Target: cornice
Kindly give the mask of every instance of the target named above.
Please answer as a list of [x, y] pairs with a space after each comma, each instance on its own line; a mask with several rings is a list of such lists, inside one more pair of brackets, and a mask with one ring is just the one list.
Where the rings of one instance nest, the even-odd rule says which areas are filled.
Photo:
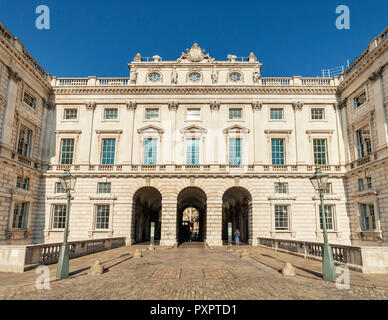
[[176, 86], [140, 87], [131, 86], [125, 87], [121, 86], [115, 87], [85, 87], [53, 87], [54, 94], [59, 95], [63, 94], [66, 95], [72, 94], [77, 95], [119, 94], [145, 95], [161, 95], [184, 94], [303, 94], [308, 95], [312, 94], [317, 95], [335, 95], [337, 91], [337, 86], [323, 87], [283, 87], [271, 86], [265, 87], [261, 86], [247, 86], [243, 87], [239, 86], [224, 86], [220, 87], [216, 86], [210, 86], [194, 87], [186, 86], [182, 87]]

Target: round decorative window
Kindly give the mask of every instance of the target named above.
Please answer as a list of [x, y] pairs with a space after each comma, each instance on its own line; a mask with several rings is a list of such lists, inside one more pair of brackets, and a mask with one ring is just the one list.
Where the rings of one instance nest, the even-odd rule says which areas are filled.
[[236, 82], [241, 81], [242, 77], [240, 73], [236, 72], [234, 72], [229, 75], [229, 79], [234, 82]]
[[189, 76], [189, 80], [195, 82], [200, 80], [201, 78], [201, 77], [200, 73], [196, 72], [192, 72], [194, 73], [190, 73]]
[[148, 76], [149, 81], [153, 82], [157, 82], [161, 80], [161, 75], [159, 73], [155, 72], [151, 73]]

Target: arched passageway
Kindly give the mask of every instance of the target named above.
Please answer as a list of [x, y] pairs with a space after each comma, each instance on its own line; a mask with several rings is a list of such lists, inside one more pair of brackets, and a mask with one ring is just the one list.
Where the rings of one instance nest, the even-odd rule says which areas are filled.
[[132, 238], [134, 243], [146, 242], [150, 241], [150, 236], [151, 222], [155, 222], [155, 232], [154, 237], [155, 241], [159, 241], [161, 237], [161, 221], [162, 197], [159, 191], [152, 187], [143, 187], [136, 191], [133, 198], [133, 222], [134, 220]]
[[179, 193], [177, 201], [177, 240], [179, 244], [186, 241], [205, 241], [206, 235], [206, 207], [207, 197], [202, 189], [195, 187], [189, 187], [184, 189]]
[[250, 237], [250, 227], [252, 204], [252, 198], [250, 193], [245, 189], [241, 187], [232, 187], [225, 192], [223, 196], [222, 215], [222, 239], [224, 243], [228, 241], [228, 223], [232, 222], [232, 238], [234, 242], [234, 232], [238, 229], [240, 232], [240, 242], [249, 243]]

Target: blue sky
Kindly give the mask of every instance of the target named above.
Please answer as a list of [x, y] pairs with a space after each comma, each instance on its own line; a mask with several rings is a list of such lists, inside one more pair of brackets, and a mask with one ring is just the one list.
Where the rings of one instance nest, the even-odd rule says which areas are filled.
[[[106, 1], [94, 0], [65, 0], [0, 0], [0, 21], [16, 36], [20, 39], [28, 50], [48, 73], [61, 77], [82, 77], [92, 75], [104, 77], [128, 76], [127, 65], [139, 51], [143, 56], [159, 55], [165, 60], [174, 60], [195, 42], [218, 60], [226, 60], [227, 53], [246, 57], [253, 51], [263, 64], [262, 76], [317, 76], [321, 70], [346, 64], [347, 59], [351, 61], [365, 49], [368, 43], [388, 25], [388, 0], [361, 0], [335, 1], [331, 0], [245, 1], [197, 1], [115, 0]], [[35, 28], [36, 8], [40, 4], [48, 5], [51, 15], [51, 30], [39, 30]], [[342, 4], [350, 7], [350, 30], [339, 30], [335, 27], [336, 7]]]

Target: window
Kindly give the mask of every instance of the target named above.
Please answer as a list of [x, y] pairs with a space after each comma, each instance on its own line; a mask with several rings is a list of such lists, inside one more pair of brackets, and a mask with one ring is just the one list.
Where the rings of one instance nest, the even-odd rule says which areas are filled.
[[65, 193], [66, 193], [66, 190], [65, 190], [60, 182], [56, 182], [55, 185], [55, 193], [60, 193], [58, 194]]
[[360, 158], [362, 158], [368, 155], [372, 152], [371, 149], [371, 143], [370, 132], [368, 126], [364, 128], [356, 131], [358, 150], [359, 159]]
[[24, 178], [20, 176], [18, 177], [17, 178], [17, 182], [16, 187], [19, 188], [26, 190], [30, 189], [29, 188], [29, 180], [28, 178]]
[[157, 139], [155, 138], [148, 138], [144, 140], [144, 164], [149, 165], [155, 165], [157, 161]]
[[367, 189], [371, 189], [372, 188], [372, 184], [371, 177], [366, 177], [365, 179], [361, 178], [358, 179], [359, 191], [363, 191]]
[[275, 205], [275, 230], [288, 230], [289, 228], [288, 205]]
[[229, 141], [229, 164], [234, 165], [241, 165], [242, 163], [242, 151], [241, 138], [230, 138]]
[[273, 120], [280, 120], [284, 118], [283, 111], [283, 109], [281, 108], [271, 108], [270, 111], [270, 119]]
[[111, 138], [107, 139], [102, 139], [102, 147], [101, 164], [108, 165], [114, 164], [115, 158], [115, 144], [116, 140], [114, 139], [109, 139]]
[[275, 193], [278, 194], [287, 194], [288, 192], [288, 183], [275, 183]]
[[364, 179], [358, 179], [359, 191], [364, 191], [365, 187], [364, 186]]
[[35, 109], [36, 105], [36, 98], [35, 98], [28, 93], [26, 92], [24, 92], [24, 94], [23, 101], [29, 106], [34, 109]]
[[200, 119], [200, 109], [194, 109], [190, 108], [192, 109], [187, 109], [187, 120], [190, 121], [199, 121]]
[[75, 120], [77, 119], [77, 115], [78, 109], [74, 108], [70, 108], [72, 109], [65, 109], [64, 112], [64, 119], [67, 120]]
[[359, 208], [361, 220], [361, 229], [364, 231], [371, 230], [375, 230], [376, 228], [374, 205], [375, 204], [359, 204]]
[[29, 203], [27, 202], [23, 202], [25, 203], [15, 203], [14, 210], [12, 228], [15, 229], [24, 229], [26, 228], [26, 224], [28, 211], [28, 207]]
[[324, 108], [314, 108], [312, 109], [311, 110], [311, 119], [314, 120], [323, 120], [325, 117]]
[[30, 153], [31, 143], [32, 134], [32, 130], [28, 129], [22, 125], [20, 127], [19, 135], [17, 152], [21, 155], [27, 157], [29, 157]]
[[159, 109], [157, 108], [148, 108], [147, 107], [145, 116], [146, 120], [158, 120], [159, 118]]
[[108, 229], [109, 227], [109, 220], [110, 206], [108, 205], [97, 205], [96, 208], [95, 225], [95, 229]]
[[371, 177], [368, 177], [366, 178], [367, 182], [367, 188], [370, 189], [372, 188], [372, 181]]
[[272, 160], [272, 164], [275, 165], [283, 165], [285, 162], [285, 149], [284, 144], [285, 140], [283, 139], [273, 139], [271, 140]]
[[326, 165], [327, 163], [327, 156], [326, 139], [314, 139], [313, 142], [314, 160], [314, 164]]
[[354, 107], [357, 108], [364, 104], [366, 101], [366, 93], [364, 90], [364, 92], [360, 94], [360, 95], [355, 98], [354, 99]]
[[185, 141], [187, 141], [187, 164], [192, 165], [200, 164], [199, 163], [199, 159], [200, 153], [199, 155], [200, 150], [199, 149], [200, 143], [200, 139], [196, 138], [189, 138]]
[[118, 118], [118, 109], [116, 108], [108, 108], [104, 109], [104, 119], [107, 120], [113, 120]]
[[74, 139], [62, 139], [61, 142], [61, 153], [60, 164], [71, 164], [73, 163], [74, 143]]
[[328, 181], [328, 183], [324, 185], [323, 193], [326, 194], [332, 194], [332, 183], [329, 183]]
[[66, 205], [64, 204], [58, 204], [53, 206], [52, 228], [53, 229], [63, 229], [65, 228], [66, 218]]
[[157, 82], [161, 80], [161, 75], [159, 73], [155, 72], [151, 73], [148, 76], [149, 81], [153, 82]]
[[[326, 205], [324, 206], [325, 210], [326, 224], [326, 229], [329, 230], [334, 230], [334, 225], [333, 210], [333, 206], [331, 205]], [[323, 229], [322, 209], [322, 208], [321, 204], [319, 208], [320, 212], [320, 229]]]
[[229, 79], [234, 82], [238, 82], [242, 80], [242, 77], [240, 73], [238, 72], [234, 72], [229, 75]]
[[240, 108], [230, 108], [229, 111], [229, 119], [232, 120], [238, 119], [242, 119], [242, 109]]
[[111, 193], [111, 183], [107, 182], [102, 182], [98, 183], [98, 185], [97, 192], [100, 193]]
[[201, 74], [197, 72], [192, 72], [194, 73], [190, 73], [188, 77], [190, 81], [195, 82], [199, 81], [201, 78]]

